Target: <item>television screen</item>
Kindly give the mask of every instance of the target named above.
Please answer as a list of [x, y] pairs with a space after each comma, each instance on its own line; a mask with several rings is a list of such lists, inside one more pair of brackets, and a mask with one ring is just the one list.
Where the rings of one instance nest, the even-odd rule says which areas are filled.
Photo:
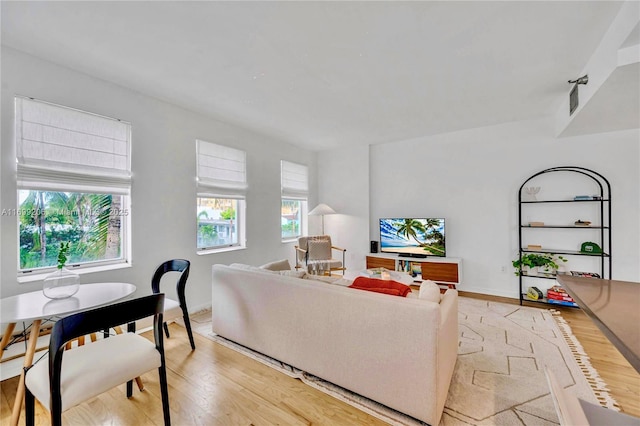
[[412, 256], [436, 256], [445, 257], [445, 222], [443, 218], [382, 218], [380, 221], [380, 242], [381, 252], [388, 253], [397, 253], [401, 255]]

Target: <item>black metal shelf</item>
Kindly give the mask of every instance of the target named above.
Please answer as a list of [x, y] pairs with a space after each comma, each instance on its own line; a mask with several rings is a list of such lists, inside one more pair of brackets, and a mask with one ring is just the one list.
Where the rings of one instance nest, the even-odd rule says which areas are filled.
[[539, 253], [552, 254], [573, 255], [578, 256], [601, 257], [608, 257], [611, 256], [607, 253], [587, 253], [573, 250], [555, 249], [545, 249], [537, 250], [531, 249], [521, 248], [521, 253]]
[[579, 306], [568, 305], [556, 303], [550, 303], [547, 298], [544, 298], [536, 300], [528, 298], [526, 294], [521, 294], [521, 305], [523, 301], [524, 302], [534, 303], [565, 307], [570, 308], [578, 308], [579, 310]]
[[571, 199], [567, 200], [524, 200], [520, 202], [524, 204], [546, 203], [574, 203], [595, 202], [609, 202], [610, 200], [611, 199], [593, 200], [576, 200]]
[[528, 229], [532, 228], [534, 229], [539, 228], [562, 229], [609, 229], [609, 226], [587, 226], [565, 225], [534, 225], [536, 226], [528, 225], [521, 225], [521, 228]]
[[544, 274], [540, 273], [534, 274], [528, 273], [526, 274], [522, 274], [522, 278], [526, 278], [545, 279], [551, 279], [555, 280], [557, 276], [558, 275], [548, 274]]
[[[572, 256], [584, 256], [600, 259], [598, 275], [610, 280], [612, 272], [611, 241], [611, 188], [607, 179], [597, 172], [582, 167], [572, 166], [562, 166], [543, 170], [531, 176], [523, 182], [519, 189], [518, 195], [519, 239], [519, 260], [521, 260], [524, 253], [537, 253]], [[599, 189], [599, 193], [593, 192], [592, 195], [600, 199], [579, 200], [573, 199], [531, 200], [523, 200], [523, 189], [528, 182], [541, 175], [555, 172], [576, 173], [582, 175], [595, 183]], [[559, 225], [545, 225], [539, 226], [523, 225], [523, 206], [534, 204], [550, 204], [552, 203], [596, 203], [599, 208], [599, 217], [594, 221], [599, 225], [591, 226]], [[575, 250], [557, 249], [541, 249], [537, 250], [524, 248], [522, 229], [585, 229], [597, 231], [598, 237], [596, 238], [594, 233], [588, 234], [593, 237], [593, 241], [600, 245], [602, 253], [587, 253]], [[545, 304], [549, 305], [548, 299], [533, 300], [526, 297], [526, 291], [523, 291], [523, 278], [546, 279], [556, 279], [556, 275], [539, 273], [535, 274], [523, 274], [521, 268], [518, 275], [520, 299], [520, 304], [527, 302]], [[531, 231], [527, 231], [530, 237]]]

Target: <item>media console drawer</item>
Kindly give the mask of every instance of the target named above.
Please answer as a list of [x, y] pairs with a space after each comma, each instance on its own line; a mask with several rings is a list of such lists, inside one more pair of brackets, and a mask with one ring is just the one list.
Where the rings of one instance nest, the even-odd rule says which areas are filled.
[[377, 257], [367, 256], [366, 259], [366, 268], [368, 269], [377, 268], [381, 267], [392, 271], [396, 271], [396, 263], [395, 259], [381, 258]]
[[459, 283], [458, 268], [458, 264], [454, 263], [434, 262], [421, 262], [422, 278], [425, 279], [429, 279], [438, 282], [444, 282]]

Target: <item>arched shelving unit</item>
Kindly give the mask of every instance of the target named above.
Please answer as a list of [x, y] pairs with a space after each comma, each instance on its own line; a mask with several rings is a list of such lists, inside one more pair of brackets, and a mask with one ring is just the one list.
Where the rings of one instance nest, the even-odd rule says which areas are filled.
[[[569, 265], [573, 257], [588, 257], [596, 260], [594, 270], [586, 272], [597, 273], [601, 278], [611, 279], [612, 269], [611, 242], [611, 186], [607, 179], [598, 172], [583, 167], [571, 166], [562, 166], [545, 169], [531, 176], [523, 182], [518, 191], [518, 230], [519, 260], [525, 253], [546, 253], [566, 257]], [[539, 200], [527, 193], [527, 186], [543, 176], [548, 179], [553, 174], [569, 174], [587, 180], [587, 185], [596, 189], [593, 193], [583, 197], [576, 197], [581, 194], [570, 194], [571, 187], [561, 189], [567, 192], [566, 197], [554, 195], [549, 198]], [[535, 205], [537, 215], [543, 215], [545, 210], [553, 205], [568, 207], [560, 211], [560, 215], [587, 212], [596, 216], [588, 226], [565, 223], [554, 224], [543, 222], [530, 222], [524, 218]], [[524, 274], [521, 266], [518, 271], [520, 305], [524, 301], [531, 302], [548, 303], [546, 298], [535, 301], [525, 297], [531, 280], [553, 280], [553, 282], [546, 281], [550, 287], [556, 284], [556, 275], [539, 273], [535, 274]], [[581, 238], [588, 238], [588, 242], [594, 242], [601, 248], [601, 252], [586, 252], [567, 241], [565, 247], [560, 244], [563, 237], [573, 233], [578, 233]], [[548, 247], [544, 245], [540, 248], [531, 248], [527, 243], [543, 233], [552, 234], [556, 246]], [[566, 217], [567, 222], [575, 218]]]

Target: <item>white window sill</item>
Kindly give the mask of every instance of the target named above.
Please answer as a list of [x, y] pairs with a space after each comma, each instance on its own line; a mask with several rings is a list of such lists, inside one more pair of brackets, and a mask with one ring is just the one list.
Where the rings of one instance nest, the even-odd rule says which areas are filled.
[[200, 255], [206, 255], [219, 253], [237, 251], [246, 249], [246, 246], [231, 246], [233, 247], [229, 247], [213, 249], [200, 250], [195, 254]]
[[297, 243], [299, 237], [292, 237], [294, 238], [282, 239], [281, 242], [284, 243]]
[[[70, 270], [79, 275], [113, 270], [129, 268], [133, 265], [127, 262], [125, 263], [119, 263], [107, 265], [103, 265], [92, 267], [79, 268]], [[17, 278], [18, 283], [25, 283], [39, 281], [43, 280], [54, 271], [48, 271], [42, 273], [22, 275]]]

